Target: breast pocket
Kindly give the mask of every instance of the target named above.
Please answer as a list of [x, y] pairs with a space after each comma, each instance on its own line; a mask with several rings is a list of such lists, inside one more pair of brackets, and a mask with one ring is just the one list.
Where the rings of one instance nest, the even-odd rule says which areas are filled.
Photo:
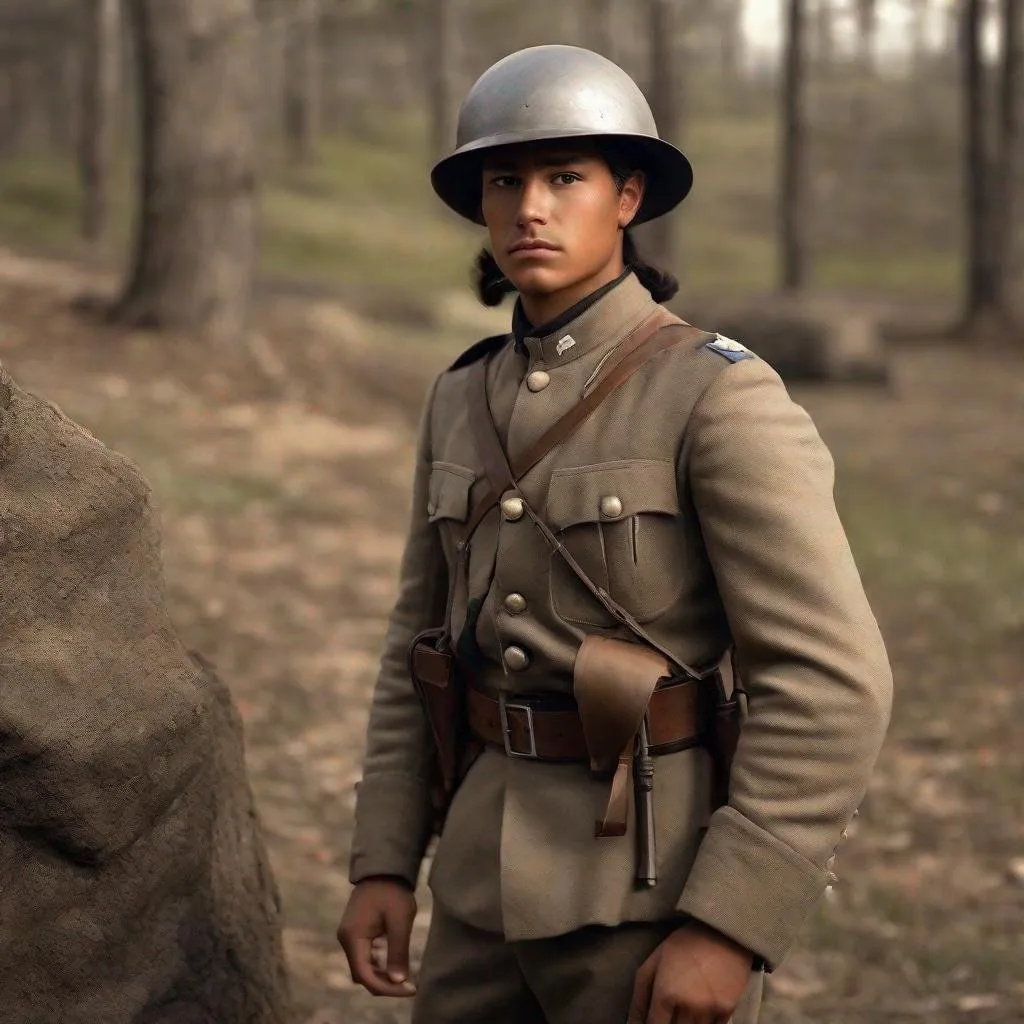
[[470, 506], [470, 492], [475, 480], [474, 470], [451, 463], [437, 461], [432, 464], [429, 481], [427, 513], [429, 521], [438, 524], [448, 559], [452, 562], [457, 541], [456, 533], [462, 530], [468, 518]]
[[[634, 460], [557, 470], [553, 474], [546, 506], [547, 521], [566, 548], [596, 585], [601, 586], [641, 623], [658, 618], [680, 597], [685, 585], [684, 543], [678, 521], [679, 506], [674, 465], [670, 462]], [[558, 553], [552, 553], [550, 576], [551, 598], [555, 613], [564, 620], [583, 625], [607, 626], [615, 622]]]

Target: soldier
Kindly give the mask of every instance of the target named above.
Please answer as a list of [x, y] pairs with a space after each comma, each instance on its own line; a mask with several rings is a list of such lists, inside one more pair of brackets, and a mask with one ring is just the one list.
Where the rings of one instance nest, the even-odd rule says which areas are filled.
[[[757, 1020], [765, 971], [780, 964], [829, 881], [836, 848], [864, 792], [888, 725], [892, 682], [886, 654], [833, 503], [833, 462], [807, 414], [790, 399], [777, 373], [740, 343], [693, 329], [663, 309], [677, 283], [641, 261], [627, 229], [668, 212], [688, 194], [693, 176], [684, 154], [659, 138], [650, 110], [636, 84], [614, 64], [584, 49], [543, 45], [508, 56], [479, 78], [460, 111], [457, 148], [432, 171], [433, 188], [450, 208], [487, 229], [491, 246], [478, 259], [480, 298], [489, 305], [517, 292], [511, 334], [475, 344], [435, 381], [426, 402], [416, 459], [412, 521], [371, 712], [351, 858], [352, 895], [338, 931], [354, 980], [378, 995], [413, 996], [415, 1024], [677, 1024]], [[410, 981], [408, 960], [417, 878], [440, 809], [445, 818], [428, 879], [435, 905], [419, 978]], [[737, 705], [745, 709], [735, 756], [715, 728]], [[723, 691], [717, 666], [730, 651], [747, 697]]]

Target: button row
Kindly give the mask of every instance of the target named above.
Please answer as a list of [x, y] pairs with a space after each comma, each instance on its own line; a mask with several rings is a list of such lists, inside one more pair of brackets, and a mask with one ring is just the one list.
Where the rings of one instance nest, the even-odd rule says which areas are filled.
[[[504, 499], [501, 503], [502, 513], [506, 521], [513, 522], [522, 518], [525, 508], [523, 499], [515, 496]], [[622, 515], [624, 506], [620, 498], [614, 494], [600, 498], [600, 512], [603, 517], [609, 519], [615, 519]]]

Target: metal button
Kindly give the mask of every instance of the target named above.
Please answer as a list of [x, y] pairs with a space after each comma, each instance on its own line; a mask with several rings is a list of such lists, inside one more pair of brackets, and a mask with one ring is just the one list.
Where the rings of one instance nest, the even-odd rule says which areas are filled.
[[530, 391], [535, 392], [539, 392], [548, 386], [550, 382], [550, 375], [544, 371], [538, 370], [530, 373], [527, 377], [527, 385]]
[[505, 608], [510, 614], [517, 615], [521, 614], [526, 611], [527, 605], [526, 599], [522, 594], [513, 592], [506, 595], [504, 602]]
[[511, 522], [520, 519], [524, 513], [524, 503], [522, 499], [517, 497], [510, 497], [503, 500], [501, 504], [502, 512], [506, 520]]
[[623, 508], [622, 502], [620, 498], [614, 495], [602, 497], [600, 504], [600, 510], [603, 517], [610, 518], [615, 518], [622, 514]]
[[506, 667], [512, 671], [521, 671], [527, 668], [529, 664], [529, 658], [526, 652], [521, 648], [517, 646], [511, 646], [505, 649], [503, 657]]

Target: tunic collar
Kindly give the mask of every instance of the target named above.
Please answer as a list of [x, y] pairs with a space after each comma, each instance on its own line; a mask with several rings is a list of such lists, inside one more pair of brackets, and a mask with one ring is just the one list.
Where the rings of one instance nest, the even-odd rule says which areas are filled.
[[513, 314], [513, 331], [516, 351], [527, 353], [531, 362], [554, 368], [586, 354], [618, 343], [622, 336], [642, 321], [653, 309], [655, 304], [649, 293], [629, 267], [620, 277], [592, 293], [558, 317], [546, 324], [535, 327], [527, 320], [518, 299]]

